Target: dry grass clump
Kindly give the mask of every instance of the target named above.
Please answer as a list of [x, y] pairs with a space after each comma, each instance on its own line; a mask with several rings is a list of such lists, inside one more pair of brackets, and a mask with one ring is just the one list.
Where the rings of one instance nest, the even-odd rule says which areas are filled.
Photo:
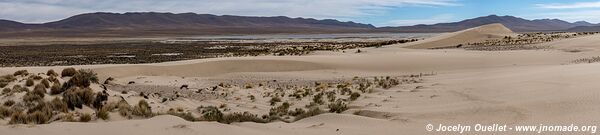
[[169, 115], [171, 115], [176, 116], [188, 121], [197, 121], [198, 119], [194, 117], [191, 113], [187, 112], [188, 113], [182, 112], [184, 110], [176, 110], [172, 108], [166, 113]]
[[50, 90], [50, 94], [52, 95], [56, 95], [59, 94], [63, 92], [63, 89], [62, 89], [60, 84], [59, 83], [55, 83], [51, 86]]
[[324, 111], [317, 107], [313, 107], [315, 108], [308, 109], [310, 110], [305, 113], [298, 114], [294, 119], [294, 121], [296, 121], [306, 118], [318, 115], [324, 113]]
[[13, 106], [16, 102], [15, 101], [8, 99], [10, 100], [5, 101], [3, 104], [4, 106], [9, 107]]
[[278, 102], [281, 102], [281, 98], [277, 97], [279, 96], [276, 96], [272, 97], [269, 101], [270, 105], [273, 106]]
[[355, 101], [356, 100], [361, 96], [360, 93], [356, 92], [353, 92], [352, 95], [351, 93], [349, 98], [351, 101]]
[[13, 112], [11, 116], [11, 121], [10, 119], [9, 124], [26, 124], [28, 123], [27, 116], [25, 113], [21, 112]]
[[234, 112], [234, 113], [223, 115], [222, 119], [217, 122], [228, 124], [236, 122], [249, 122], [262, 123], [266, 123], [269, 121], [258, 117], [257, 115], [246, 112], [241, 113], [237, 112]]
[[122, 100], [117, 103], [117, 107], [120, 115], [124, 117], [130, 118], [132, 114], [131, 115], [132, 111], [132, 107], [124, 100]]
[[63, 85], [63, 89], [67, 89], [74, 86], [84, 88], [88, 87], [92, 84], [90, 83], [98, 83], [98, 81], [97, 74], [95, 73], [91, 70], [83, 70], [83, 69], [78, 72], [75, 73], [69, 81], [64, 84]]
[[201, 112], [204, 120], [213, 121], [217, 121], [222, 119], [223, 115], [223, 114], [217, 107], [211, 106], [207, 106], [209, 107], [204, 107]]
[[23, 101], [28, 102], [39, 102], [43, 100], [43, 96], [40, 94], [36, 94], [36, 92], [30, 91], [28, 92], [22, 97], [23, 99]]
[[49, 103], [50, 107], [55, 111], [62, 112], [66, 112], [64, 113], [68, 112], [68, 108], [69, 110], [67, 103], [60, 99], [61, 98], [56, 97], [51, 101]]
[[133, 115], [140, 116], [147, 118], [151, 117], [155, 114], [153, 114], [151, 108], [148, 103], [144, 100], [140, 100], [137, 105], [133, 108], [132, 113]]
[[6, 117], [12, 116], [10, 115], [14, 112], [12, 110], [4, 106], [0, 106], [0, 119], [4, 119]]
[[91, 121], [92, 117], [91, 115], [87, 113], [83, 113], [79, 118], [79, 122], [87, 122]]
[[63, 77], [67, 77], [75, 75], [78, 71], [74, 68], [66, 68], [62, 70], [61, 75]]
[[42, 79], [40, 83], [40, 84], [44, 85], [45, 88], [50, 88], [51, 86], [50, 85], [50, 81], [49, 83], [48, 79]]
[[4, 88], [3, 90], [2, 88], [2, 93], [0, 94], [4, 95], [10, 93], [12, 90], [9, 88]]
[[26, 70], [19, 70], [15, 72], [14, 72], [13, 76], [25, 76], [29, 75], [28, 71]]
[[29, 86], [33, 86], [34, 84], [34, 79], [30, 78], [28, 80], [27, 78], [25, 85], [29, 87]]
[[57, 74], [53, 69], [51, 69], [47, 71], [46, 75], [48, 76], [57, 77], [58, 76], [58, 72]]
[[39, 96], [43, 97], [45, 96], [41, 96], [44, 95], [48, 92], [46, 92], [46, 88], [45, 85], [41, 84], [37, 84], [34, 88], [33, 92], [36, 94], [41, 95]]
[[348, 109], [347, 105], [343, 102], [343, 101], [339, 100], [333, 103], [331, 103], [328, 105], [329, 111], [330, 112], [340, 113]]
[[5, 82], [7, 83], [12, 82], [16, 80], [16, 77], [13, 75], [2, 75], [4, 76], [0, 76], [0, 82]]
[[28, 77], [31, 79], [38, 80], [44, 79], [43, 78], [43, 77], [36, 75], [32, 75]]
[[96, 113], [96, 117], [104, 120], [108, 120], [110, 118], [109, 115], [109, 111], [113, 109], [109, 107], [102, 107], [102, 108], [97, 110]]
[[288, 102], [285, 102], [280, 105], [281, 106], [275, 107], [270, 109], [269, 116], [283, 116], [288, 114], [290, 105]]
[[82, 89], [78, 87], [71, 87], [71, 88], [64, 92], [63, 95], [63, 101], [65, 101], [70, 109], [72, 110], [75, 108], [82, 108], [83, 105], [91, 105], [95, 99], [94, 100], [95, 97], [93, 91], [89, 88], [84, 88]]

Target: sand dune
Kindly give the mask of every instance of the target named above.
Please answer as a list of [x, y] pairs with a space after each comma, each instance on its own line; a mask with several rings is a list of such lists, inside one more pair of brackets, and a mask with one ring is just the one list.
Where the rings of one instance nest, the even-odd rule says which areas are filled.
[[436, 37], [434, 37], [413, 43], [408, 44], [402, 46], [406, 46], [408, 48], [422, 49], [433, 48], [456, 46], [462, 44], [464, 45], [468, 43], [477, 42], [493, 39], [499, 39], [507, 36], [516, 35], [512, 31], [501, 24], [496, 23], [494, 24], [490, 24], [455, 32], [440, 35]]

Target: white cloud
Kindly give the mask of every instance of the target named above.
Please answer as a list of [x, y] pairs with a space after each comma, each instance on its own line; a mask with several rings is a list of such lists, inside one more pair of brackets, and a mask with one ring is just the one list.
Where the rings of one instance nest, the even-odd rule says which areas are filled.
[[454, 15], [450, 14], [441, 14], [439, 15], [433, 16], [429, 18], [425, 19], [401, 19], [388, 21], [388, 22], [382, 25], [389, 26], [407, 26], [421, 24], [431, 24], [449, 22], [454, 21], [453, 19], [455, 18]]
[[569, 9], [588, 8], [600, 8], [600, 1], [596, 1], [598, 2], [584, 2], [566, 3], [559, 3], [541, 4], [536, 4], [536, 6], [540, 8], [553, 9]]
[[324, 19], [322, 18], [347, 19], [364, 16], [379, 15], [386, 13], [392, 8], [408, 6], [457, 6], [457, 0], [21, 0], [17, 1], [13, 0], [0, 0], [0, 19], [8, 19], [26, 22], [43, 22], [61, 19], [76, 14], [90, 12], [147, 12], [151, 11], [158, 12], [171, 12], [178, 13], [189, 12], [224, 15], [275, 16], [306, 17]]

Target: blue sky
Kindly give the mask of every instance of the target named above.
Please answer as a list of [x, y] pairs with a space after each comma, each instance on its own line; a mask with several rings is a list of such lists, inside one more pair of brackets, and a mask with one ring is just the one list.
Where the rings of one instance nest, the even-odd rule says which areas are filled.
[[276, 16], [307, 17], [321, 19], [327, 18], [373, 24], [377, 26], [397, 26], [458, 21], [471, 18], [493, 14], [500, 15], [510, 15], [530, 19], [556, 18], [572, 22], [582, 20], [600, 24], [600, 0], [0, 0], [0, 19], [7, 19], [31, 23], [38, 23], [58, 20], [77, 14], [93, 12], [169, 12], [180, 13], [191, 12], [205, 14], [257, 16]]

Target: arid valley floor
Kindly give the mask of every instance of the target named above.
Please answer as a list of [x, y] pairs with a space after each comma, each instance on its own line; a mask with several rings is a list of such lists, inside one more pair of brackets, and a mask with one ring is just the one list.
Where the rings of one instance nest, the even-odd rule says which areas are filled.
[[[600, 83], [600, 56], [600, 34], [576, 33], [534, 34], [528, 37], [521, 33], [514, 33], [498, 23], [457, 32], [440, 34], [417, 41], [379, 46], [360, 46], [356, 48], [343, 48], [337, 51], [315, 50], [302, 55], [275, 56], [271, 55], [221, 57], [202, 59], [187, 59], [158, 63], [126, 64], [107, 64], [64, 66], [26, 66], [0, 68], [0, 75], [11, 75], [20, 70], [26, 70], [30, 75], [14, 75], [15, 80], [2, 87], [13, 88], [17, 84], [32, 90], [45, 79], [54, 78], [61, 83], [67, 82], [74, 77], [57, 75], [53, 77], [46, 72], [52, 69], [60, 75], [64, 68], [89, 69], [96, 73], [98, 82], [88, 86], [95, 94], [105, 90], [108, 96], [105, 105], [125, 103], [135, 110], [140, 100], [147, 101], [153, 117], [128, 114], [121, 115], [121, 107], [113, 107], [106, 111], [108, 119], [99, 118], [98, 110], [88, 105], [61, 112], [51, 111], [53, 116], [43, 124], [10, 124], [11, 115], [0, 119], [0, 135], [49, 135], [72, 134], [105, 135], [128, 134], [143, 135], [186, 134], [192, 135], [211, 134], [279, 135], [284, 134], [354, 134], [358, 135], [373, 134], [397, 135], [402, 134], [454, 134], [426, 131], [426, 124], [491, 124], [498, 123], [510, 125], [566, 124], [593, 125], [600, 122]], [[205, 117], [215, 109], [224, 115], [236, 113], [255, 114], [257, 119], [244, 120], [256, 122], [216, 121]], [[0, 104], [11, 100], [18, 103], [3, 108], [19, 105], [28, 107], [23, 98], [28, 92], [14, 92], [10, 91], [0, 96]], [[63, 94], [49, 95], [50, 88], [46, 87], [41, 102], [51, 102], [55, 97], [63, 98]], [[68, 118], [77, 120], [84, 115], [91, 115], [89, 122], [69, 122]], [[39, 76], [39, 80], [34, 79], [34, 85], [26, 85], [31, 76]], [[526, 132], [502, 132], [492, 134], [533, 134]], [[320, 109], [316, 116], [309, 115], [315, 107]], [[544, 134], [564, 134], [558, 132]]]

